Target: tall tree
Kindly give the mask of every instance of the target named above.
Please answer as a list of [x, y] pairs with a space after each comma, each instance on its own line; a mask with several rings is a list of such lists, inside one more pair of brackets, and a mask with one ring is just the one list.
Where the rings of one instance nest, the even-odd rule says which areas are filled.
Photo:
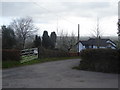
[[10, 26], [11, 26], [12, 29], [14, 29], [16, 35], [19, 41], [19, 44], [21, 44], [21, 47], [22, 49], [25, 48], [25, 43], [27, 38], [34, 34], [36, 31], [38, 29], [34, 27], [36, 26], [34, 26], [32, 18], [28, 17], [26, 18], [22, 18], [14, 20], [13, 21]]
[[51, 48], [54, 49], [55, 47], [57, 36], [55, 32], [51, 32], [50, 38], [51, 40]]
[[35, 47], [37, 47], [41, 46], [41, 40], [40, 36], [36, 35], [35, 38], [34, 43]]
[[96, 28], [93, 30], [92, 35], [93, 37], [98, 38], [102, 36], [102, 32], [100, 30], [99, 23], [99, 19], [97, 17], [97, 21]]
[[15, 47], [16, 43], [15, 35], [13, 29], [9, 28], [11, 27], [6, 27], [4, 24], [2, 27], [2, 48], [5, 49], [10, 49]]
[[51, 45], [50, 41], [52, 41], [50, 39], [47, 31], [45, 31], [43, 32], [42, 41], [42, 46], [45, 48], [50, 48], [50, 43]]
[[[76, 44], [77, 40], [73, 32], [72, 33], [69, 37], [68, 34], [63, 32], [63, 29], [60, 34], [60, 36], [57, 40], [57, 48], [58, 48], [64, 51], [71, 51], [69, 50], [74, 49], [74, 46]], [[76, 50], [74, 50], [74, 51], [75, 51]]]
[[93, 37], [97, 39], [97, 48], [99, 48], [100, 41], [101, 35], [102, 37], [102, 32], [100, 31], [99, 24], [99, 18], [97, 18], [97, 23], [95, 31], [94, 29], [92, 34], [93, 36]]
[[70, 38], [68, 42], [68, 50], [69, 52], [72, 48], [74, 52], [75, 48], [74, 47], [77, 42], [77, 38], [76, 40], [74, 32], [72, 32]]
[[118, 21], [118, 36], [120, 36], [120, 18]]
[[118, 44], [117, 45], [119, 46], [117, 46], [120, 50], [120, 19], [118, 19], [118, 24], [117, 22], [118, 26], [118, 33], [117, 31], [118, 37]]

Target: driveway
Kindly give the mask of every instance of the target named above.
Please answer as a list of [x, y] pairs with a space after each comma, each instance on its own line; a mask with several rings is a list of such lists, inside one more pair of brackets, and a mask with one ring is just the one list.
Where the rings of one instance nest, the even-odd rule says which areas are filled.
[[3, 88], [118, 88], [118, 75], [116, 74], [112, 74], [96, 72], [85, 71], [72, 69], [73, 66], [77, 66], [79, 64], [80, 60], [81, 59], [69, 59], [71, 60], [67, 60], [59, 61], [49, 62], [38, 64], [31, 65], [27, 66], [20, 67], [9, 69], [3, 70], [3, 78], [2, 76], [3, 82]]

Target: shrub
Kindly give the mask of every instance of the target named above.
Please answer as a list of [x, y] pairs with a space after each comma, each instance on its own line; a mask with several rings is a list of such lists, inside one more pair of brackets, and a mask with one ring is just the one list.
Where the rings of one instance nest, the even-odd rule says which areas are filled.
[[11, 49], [3, 49], [2, 52], [2, 60], [5, 61], [10, 61], [8, 60], [12, 61], [16, 61], [21, 59], [20, 51], [19, 50]]
[[39, 53], [38, 57], [41, 58], [55, 57], [66, 57], [70, 56], [68, 52], [66, 52], [58, 50], [52, 50], [43, 48], [39, 48], [38, 53], [39, 51]]
[[78, 53], [72, 52], [71, 53], [70, 51], [69, 56], [78, 56]]
[[109, 49], [85, 49], [87, 50], [83, 50], [80, 52], [80, 56], [82, 60], [81, 59], [79, 67], [80, 69], [89, 70], [97, 71], [106, 72], [111, 72], [118, 73], [120, 69], [119, 68], [119, 61], [118, 57], [119, 53], [118, 54], [117, 50]]

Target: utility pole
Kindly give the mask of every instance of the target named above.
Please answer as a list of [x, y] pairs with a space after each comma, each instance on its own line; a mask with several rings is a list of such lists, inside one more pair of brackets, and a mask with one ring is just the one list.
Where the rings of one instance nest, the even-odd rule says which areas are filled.
[[79, 41], [79, 23], [78, 25], [78, 43]]
[[78, 55], [79, 57], [79, 40], [80, 34], [79, 33], [80, 33], [79, 29], [80, 29], [79, 25], [80, 26], [78, 23]]
[[118, 3], [118, 34], [117, 32], [118, 36], [118, 48], [120, 52], [120, 0]]
[[58, 34], [58, 16], [57, 18], [57, 36]]

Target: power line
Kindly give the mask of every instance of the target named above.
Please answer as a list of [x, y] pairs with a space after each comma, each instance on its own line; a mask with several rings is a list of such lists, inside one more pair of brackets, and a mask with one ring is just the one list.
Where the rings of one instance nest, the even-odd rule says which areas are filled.
[[[54, 15], [58, 18], [59, 17], [66, 21], [70, 23], [78, 25], [77, 24], [77, 23], [72, 22], [59, 15], [55, 14]], [[54, 12], [46, 8], [41, 6], [38, 4], [34, 2], [32, 3], [36, 5], [39, 7], [44, 9], [49, 12], [54, 13]]]

